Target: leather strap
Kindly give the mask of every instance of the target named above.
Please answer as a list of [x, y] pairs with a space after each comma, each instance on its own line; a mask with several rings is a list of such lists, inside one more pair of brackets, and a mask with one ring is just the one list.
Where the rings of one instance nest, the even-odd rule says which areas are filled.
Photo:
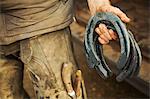
[[140, 50], [138, 45], [134, 38], [134, 37], [130, 31], [126, 29], [126, 27], [122, 21], [121, 22], [120, 18], [112, 13], [106, 12], [101, 12], [103, 13], [98, 13], [89, 20], [86, 30], [85, 35], [85, 40], [84, 42], [86, 54], [89, 65], [89, 67], [94, 68], [96, 69], [102, 78], [107, 78], [111, 76], [112, 75], [112, 71], [111, 70], [108, 66], [103, 55], [102, 44], [101, 45], [98, 41], [98, 37], [99, 37], [97, 33], [95, 33], [95, 28], [101, 23], [105, 24], [108, 27], [106, 28], [113, 29], [118, 34], [121, 48], [120, 56], [118, 61], [117, 62], [117, 68], [119, 71], [119, 72], [116, 79], [118, 80], [116, 81], [121, 81], [128, 77], [132, 77], [138, 75], [139, 70], [141, 62], [142, 59]]

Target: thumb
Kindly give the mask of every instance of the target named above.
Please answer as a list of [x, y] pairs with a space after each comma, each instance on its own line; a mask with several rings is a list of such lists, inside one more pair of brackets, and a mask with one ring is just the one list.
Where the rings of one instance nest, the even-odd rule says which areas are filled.
[[130, 18], [126, 17], [128, 16], [118, 8], [117, 7], [113, 7], [111, 10], [111, 12], [115, 14], [120, 17], [121, 20], [126, 23], [130, 22]]

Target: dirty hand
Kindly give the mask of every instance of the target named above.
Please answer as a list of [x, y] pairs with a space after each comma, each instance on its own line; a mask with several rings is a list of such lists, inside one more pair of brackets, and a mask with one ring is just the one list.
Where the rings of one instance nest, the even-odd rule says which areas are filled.
[[[110, 4], [109, 0], [88, 0], [88, 2], [91, 14], [93, 15], [97, 12], [111, 12], [115, 14], [120, 17], [121, 20], [126, 23], [130, 22], [130, 20], [126, 15], [126, 14], [122, 12], [119, 8], [115, 7]], [[99, 26], [95, 29], [96, 33], [97, 33], [99, 34], [99, 38], [98, 39], [101, 44], [108, 44], [110, 40], [116, 40], [117, 38], [117, 34], [111, 29], [107, 29], [106, 25], [104, 24], [99, 24]]]

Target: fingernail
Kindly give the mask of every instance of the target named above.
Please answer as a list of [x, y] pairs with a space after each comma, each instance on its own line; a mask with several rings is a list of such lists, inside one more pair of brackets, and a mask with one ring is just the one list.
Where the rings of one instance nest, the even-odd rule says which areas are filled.
[[130, 22], [130, 18], [126, 17], [127, 18], [123, 17], [122, 20], [122, 21], [126, 22]]
[[127, 18], [127, 22], [130, 22], [131, 19], [129, 18]]
[[99, 37], [98, 39], [100, 44], [105, 44], [107, 42]]

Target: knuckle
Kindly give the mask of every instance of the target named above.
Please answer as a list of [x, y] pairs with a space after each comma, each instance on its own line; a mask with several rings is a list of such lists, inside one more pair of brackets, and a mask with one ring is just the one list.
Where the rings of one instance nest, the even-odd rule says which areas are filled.
[[97, 29], [96, 27], [95, 32], [99, 33], [100, 32], [98, 28]]
[[98, 25], [100, 26], [98, 27], [104, 27], [106, 25], [102, 23]]

